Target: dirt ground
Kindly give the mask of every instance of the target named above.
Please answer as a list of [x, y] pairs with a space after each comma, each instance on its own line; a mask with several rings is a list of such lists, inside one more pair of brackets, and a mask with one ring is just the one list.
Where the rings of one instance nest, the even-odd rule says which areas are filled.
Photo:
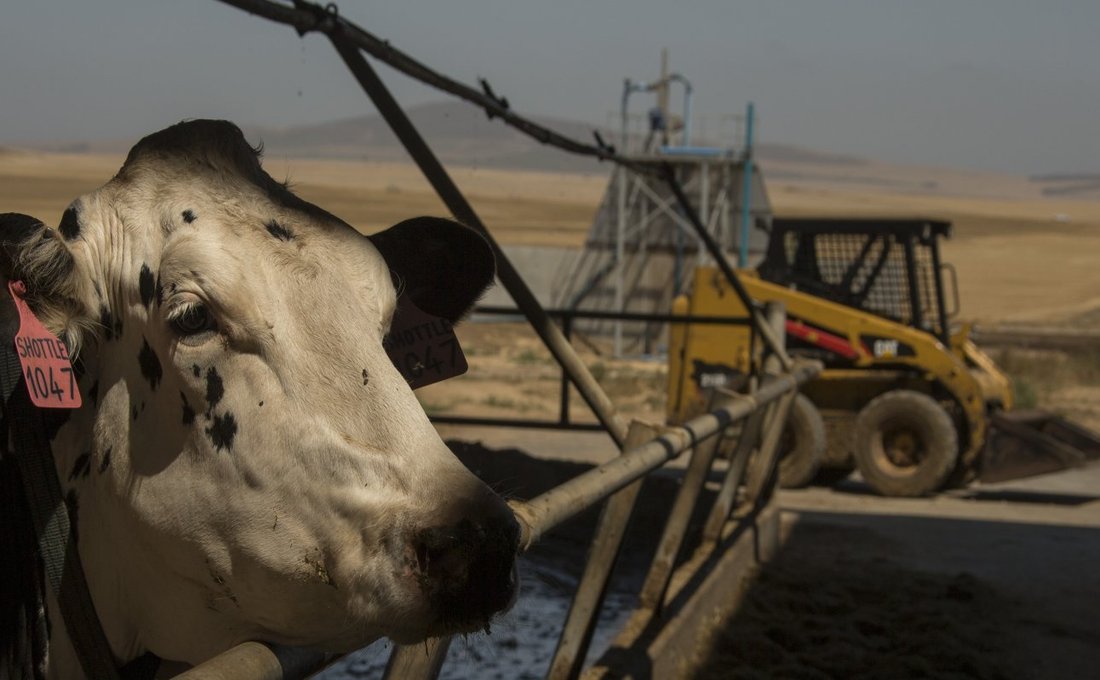
[[[1093, 625], [1100, 594], [1095, 568], [1100, 562], [1100, 476], [1079, 474], [1062, 484], [1040, 481], [1030, 487], [979, 488], [970, 496], [897, 502], [850, 489], [783, 492], [781, 499], [793, 523], [789, 541], [774, 566], [751, 589], [747, 605], [724, 635], [702, 677], [910, 677], [1061, 678], [1094, 676], [1100, 661], [1100, 641]], [[1100, 328], [1100, 197], [1051, 197], [1027, 179], [930, 169], [860, 168], [855, 177], [823, 168], [778, 167], [768, 187], [778, 214], [929, 215], [953, 220], [957, 227], [943, 254], [958, 269], [963, 317], [981, 323], [1015, 322]], [[469, 374], [418, 392], [428, 413], [557, 418], [560, 374], [539, 340], [523, 325], [471, 322], [457, 330], [471, 365]], [[606, 170], [584, 176], [455, 168], [452, 172], [497, 237], [505, 244], [581, 245], [606, 182]], [[274, 159], [265, 164], [275, 178], [289, 177], [296, 191], [369, 233], [414, 214], [446, 212], [414, 169], [408, 165]], [[0, 156], [0, 211], [26, 212], [55, 223], [70, 200], [106, 182], [122, 162], [119, 156], [59, 155], [12, 151]], [[1100, 429], [1100, 361], [1093, 353], [1017, 352], [999, 355], [1028, 404], [1062, 411]], [[580, 346], [582, 356], [624, 414], [662, 422], [666, 373], [661, 362], [611, 360], [598, 347]], [[530, 430], [477, 430], [441, 427], [450, 436], [520, 447], [534, 455], [596, 462], [615, 454], [605, 435], [565, 436]], [[575, 394], [570, 403], [575, 420], [592, 420]]]
[[1100, 658], [1100, 633], [1095, 626], [1095, 610], [1100, 594], [1095, 565], [1100, 556], [1100, 467], [969, 489], [931, 499], [883, 499], [868, 494], [864, 486], [852, 480], [835, 489], [813, 488], [779, 493], [791, 529], [777, 558], [749, 588], [747, 601], [712, 651], [704, 678], [745, 677], [847, 678], [851, 677], [1092, 678]]

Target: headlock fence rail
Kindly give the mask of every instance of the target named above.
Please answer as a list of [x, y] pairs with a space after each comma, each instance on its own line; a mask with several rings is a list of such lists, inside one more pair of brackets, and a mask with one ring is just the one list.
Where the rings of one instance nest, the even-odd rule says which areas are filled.
[[[784, 316], [781, 306], [763, 308], [752, 302], [670, 172], [665, 175], [683, 210], [751, 315], [747, 320], [767, 351], [757, 376], [746, 393], [716, 392], [711, 411], [681, 426], [669, 427], [625, 421], [557, 325], [553, 322], [412, 123], [364, 57], [363, 51], [409, 76], [467, 100], [545, 144], [619, 164], [626, 171], [633, 171], [632, 163], [601, 142], [595, 146], [571, 140], [518, 115], [485, 82], [481, 92], [443, 76], [343, 18], [334, 8], [295, 0], [292, 6], [266, 0], [219, 0], [243, 10], [295, 28], [300, 35], [313, 31], [325, 34], [456, 219], [482, 233], [497, 255], [497, 277], [623, 454], [528, 501], [511, 503], [522, 530], [520, 551], [526, 551], [546, 533], [587, 508], [604, 503], [581, 580], [574, 595], [547, 678], [579, 678], [611, 574], [646, 475], [684, 452], [691, 456], [639, 595], [638, 606], [611, 646], [621, 654], [606, 656], [584, 672], [585, 677], [623, 674], [622, 664], [644, 657], [648, 674], [660, 678], [684, 669], [689, 660], [667, 651], [685, 648], [674, 632], [696, 628], [667, 625], [677, 621], [697, 622], [730, 612], [746, 567], [765, 558], [777, 540], [778, 514], [768, 502], [774, 484], [780, 437], [798, 387], [821, 372], [820, 363], [790, 359], [782, 345]], [[251, 642], [242, 644], [178, 676], [182, 678], [259, 680], [307, 677], [335, 660], [321, 652]], [[386, 668], [386, 678], [435, 678], [442, 666], [450, 640], [442, 637], [422, 645], [396, 646]], [[723, 479], [709, 507], [700, 542], [691, 555], [681, 556], [691, 520], [712, 470]], [[686, 648], [695, 651], [697, 639]]]

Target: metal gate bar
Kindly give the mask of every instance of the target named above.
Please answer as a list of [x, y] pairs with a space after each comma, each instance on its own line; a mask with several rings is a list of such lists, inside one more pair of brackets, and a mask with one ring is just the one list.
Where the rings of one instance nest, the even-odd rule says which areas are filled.
[[524, 551], [550, 529], [569, 519], [593, 504], [674, 458], [693, 444], [714, 434], [730, 424], [746, 417], [753, 411], [771, 402], [817, 375], [821, 369], [821, 363], [810, 361], [796, 361], [790, 372], [779, 376], [766, 384], [756, 393], [696, 418], [681, 426], [670, 428], [660, 436], [598, 467], [581, 474], [530, 501], [511, 504], [523, 529], [521, 544]]
[[765, 499], [765, 491], [769, 489], [772, 476], [777, 474], [777, 463], [779, 451], [778, 445], [784, 429], [782, 425], [787, 422], [797, 391], [795, 390], [783, 395], [766, 416], [764, 440], [758, 453], [759, 461], [752, 469], [756, 474], [750, 474], [746, 482], [746, 500], [758, 504]]
[[689, 464], [675, 499], [640, 594], [640, 607], [660, 612], [662, 600], [686, 534], [692, 514], [706, 479], [725, 428], [721, 428], [718, 432], [693, 447]]
[[[623, 539], [644, 480], [638, 479], [609, 498], [600, 516], [585, 563], [585, 568], [570, 606], [547, 676], [554, 680], [564, 680], [577, 677], [587, 653], [611, 575], [619, 555]], [[632, 421], [627, 438], [627, 448], [637, 447], [658, 435], [658, 429], [640, 421]]]
[[759, 442], [767, 409], [758, 409], [742, 425], [735, 449], [730, 456], [730, 461], [721, 487], [712, 506], [711, 511], [704, 525], [703, 536], [703, 544], [716, 544], [720, 537], [722, 529], [729, 518], [736, 500], [736, 493], [743, 477], [749, 458]]
[[342, 36], [329, 34], [330, 40], [357, 80], [455, 218], [480, 233], [488, 241], [496, 256], [497, 276], [541, 339], [569, 377], [604, 428], [621, 449], [626, 435], [626, 424], [617, 413], [614, 405], [577, 355], [558, 327], [553, 323], [527, 285], [400, 106], [355, 45]]

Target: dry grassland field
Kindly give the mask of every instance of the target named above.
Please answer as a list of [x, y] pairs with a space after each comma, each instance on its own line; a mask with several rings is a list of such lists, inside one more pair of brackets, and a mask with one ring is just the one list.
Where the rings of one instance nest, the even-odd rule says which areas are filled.
[[[926, 168], [867, 164], [856, 167], [786, 162], [763, 167], [776, 214], [809, 215], [930, 216], [952, 220], [955, 235], [944, 243], [944, 258], [958, 269], [962, 317], [981, 326], [1004, 323], [1100, 330], [1100, 192], [1073, 198], [1043, 196], [1044, 184], [1013, 176]], [[591, 175], [451, 167], [450, 171], [498, 240], [505, 245], [582, 246], [607, 181], [607, 167], [594, 164]], [[471, 359], [470, 375], [422, 391], [428, 411], [470, 415], [515, 415], [527, 418], [556, 416], [558, 371], [539, 341], [521, 325], [477, 325], [462, 326], [458, 332]], [[264, 165], [276, 179], [288, 179], [295, 191], [369, 234], [415, 214], [447, 214], [445, 209], [413, 164], [291, 159], [268, 156]], [[56, 221], [70, 200], [102, 184], [121, 165], [122, 155], [72, 155], [0, 150], [0, 207]], [[1023, 405], [1050, 407], [1100, 429], [1100, 350], [1070, 356], [1062, 352], [997, 350], [997, 357], [1013, 370]], [[660, 418], [663, 408], [663, 366], [650, 362], [612, 362], [582, 345], [581, 350], [629, 415]], [[583, 418], [584, 406], [577, 400], [575, 412]], [[525, 376], [522, 385], [513, 378], [519, 371]]]
[[[1093, 676], [1100, 665], [1100, 635], [1093, 624], [1100, 601], [1100, 578], [1094, 576], [1100, 554], [1100, 487], [1079, 497], [1081, 508], [987, 503], [979, 517], [961, 500], [921, 500], [898, 504], [853, 492], [783, 492], [782, 501], [802, 518], [778, 563], [749, 593], [748, 603], [712, 651], [703, 677], [792, 677], [809, 678], [890, 677], [1064, 678]], [[963, 318], [985, 325], [1008, 323], [1100, 330], [1100, 193], [1046, 196], [1041, 183], [1004, 175], [864, 164], [856, 168], [778, 162], [763, 167], [775, 213], [786, 215], [930, 216], [954, 221], [954, 236], [944, 244], [944, 258], [957, 267]], [[557, 417], [559, 370], [535, 336], [522, 324], [491, 324], [476, 320], [457, 329], [471, 366], [469, 374], [422, 390], [419, 395], [428, 413], [543, 418]], [[595, 166], [591, 175], [449, 168], [490, 229], [503, 244], [581, 246], [607, 182], [607, 166]], [[369, 234], [415, 214], [447, 214], [413, 165], [268, 158], [264, 165], [276, 179], [288, 178], [295, 191]], [[0, 151], [0, 210], [30, 213], [55, 224], [69, 201], [103, 183], [122, 163], [118, 155], [71, 155]], [[1100, 430], [1100, 351], [997, 350], [998, 361], [1013, 374], [1021, 403], [1054, 409]], [[663, 421], [665, 370], [660, 361], [613, 360], [593, 346], [577, 347], [624, 414]], [[614, 453], [598, 436], [589, 448], [537, 431], [451, 429], [444, 434], [595, 463]], [[572, 407], [577, 421], [592, 419], [575, 395]], [[889, 517], [927, 515], [926, 520], [891, 525]], [[490, 653], [499, 671], [506, 651]], [[352, 669], [331, 677], [362, 677]]]

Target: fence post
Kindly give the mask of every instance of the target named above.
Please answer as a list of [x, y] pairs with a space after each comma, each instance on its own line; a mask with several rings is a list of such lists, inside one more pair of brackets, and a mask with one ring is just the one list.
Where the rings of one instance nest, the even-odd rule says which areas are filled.
[[[644, 478], [632, 483], [610, 497], [601, 515], [586, 559], [584, 572], [575, 593], [549, 670], [546, 677], [553, 680], [564, 680], [578, 677], [590, 644], [598, 614], [602, 606], [610, 576], [618, 557], [623, 539], [639, 493], [644, 482]], [[630, 424], [625, 445], [626, 450], [641, 445], [657, 436], [660, 432], [655, 426], [636, 420]]]
[[[783, 396], [773, 404], [764, 420], [764, 436], [757, 455], [750, 463], [746, 483], [746, 499], [756, 503], [763, 498], [768, 485], [774, 477], [779, 455], [778, 445], [787, 422], [793, 402], [798, 390], [796, 388]], [[765, 306], [765, 315], [769, 326], [780, 341], [782, 350], [785, 351], [785, 328], [786, 316], [785, 307], [782, 302], [768, 302]], [[765, 378], [782, 370], [781, 359], [773, 352], [769, 352], [763, 363]]]
[[685, 473], [648, 573], [642, 588], [640, 605], [657, 613], [663, 606], [663, 600], [695, 506], [717, 450], [718, 444], [724, 433], [724, 429], [720, 429], [705, 440], [695, 442], [688, 468]]
[[704, 526], [703, 537], [703, 544], [715, 544], [721, 536], [722, 529], [729, 517], [735, 503], [737, 490], [742, 480], [749, 459], [759, 442], [766, 408], [759, 408], [743, 422], [736, 446], [730, 457], [729, 465], [723, 483]]
[[[569, 395], [570, 386], [569, 377], [565, 369], [562, 367], [560, 381], [560, 391], [559, 422], [562, 424], [569, 424], [570, 420], [569, 405], [570, 393]], [[567, 343], [572, 343], [572, 335], [573, 315], [567, 312], [562, 318], [562, 332]], [[626, 437], [629, 437], [629, 429]]]

